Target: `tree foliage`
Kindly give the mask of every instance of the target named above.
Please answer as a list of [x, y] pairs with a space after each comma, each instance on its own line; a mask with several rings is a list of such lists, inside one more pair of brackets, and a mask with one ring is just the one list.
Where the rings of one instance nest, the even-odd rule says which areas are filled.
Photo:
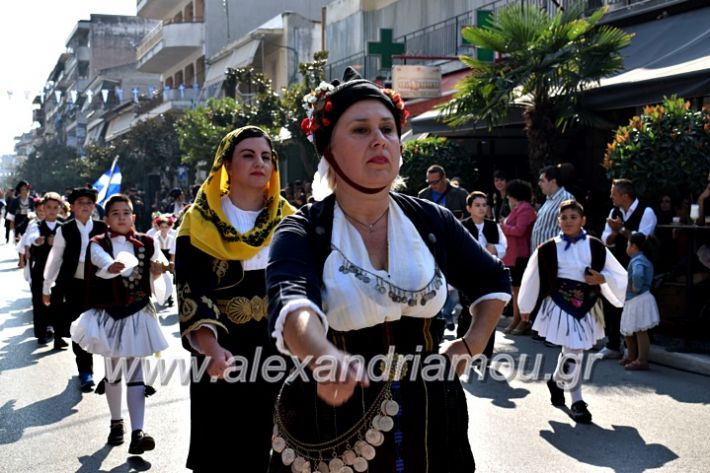
[[607, 170], [610, 178], [630, 178], [641, 196], [650, 197], [661, 192], [667, 192], [676, 197], [686, 196], [690, 193], [696, 196], [705, 188], [707, 173], [710, 168], [710, 109], [699, 110], [690, 110], [690, 103], [675, 97], [665, 98], [662, 104], [654, 106], [647, 106], [641, 115], [633, 117], [627, 126], [621, 126], [616, 130], [613, 140], [608, 144], [603, 164]]
[[428, 167], [434, 164], [441, 165], [446, 171], [448, 177], [458, 176], [462, 178], [464, 185], [470, 185], [478, 180], [477, 162], [468, 157], [464, 149], [455, 142], [442, 137], [430, 137], [419, 140], [411, 140], [404, 144], [402, 156], [403, 164], [400, 170], [400, 175], [405, 179], [406, 187], [403, 192], [412, 195], [416, 195], [418, 191], [425, 187], [426, 171]]
[[553, 155], [553, 144], [559, 134], [572, 122], [578, 121], [584, 124], [601, 124], [601, 120], [584, 108], [582, 99], [584, 90], [601, 79], [620, 70], [623, 65], [620, 50], [629, 44], [632, 36], [615, 27], [597, 24], [609, 7], [603, 7], [585, 18], [583, 3], [572, 5], [552, 15], [537, 6], [515, 2], [495, 11], [488, 26], [464, 28], [462, 35], [466, 41], [478, 47], [496, 51], [500, 57], [492, 63], [483, 62], [469, 56], [462, 56], [461, 60], [471, 69], [471, 73], [459, 84], [454, 99], [441, 107], [451, 125], [457, 125], [471, 121], [485, 122], [491, 127], [504, 121], [513, 107], [522, 107], [529, 147], [530, 170], [539, 169], [545, 164], [557, 161], [557, 157]]
[[[278, 136], [282, 127], [288, 123], [288, 115], [282, 106], [280, 98], [272, 89], [271, 81], [251, 68], [230, 69], [226, 73], [226, 90], [230, 96], [220, 99], [210, 98], [205, 105], [186, 112], [178, 124], [178, 136], [183, 163], [194, 168], [204, 168], [211, 165], [216, 150], [222, 138], [232, 130], [248, 125], [261, 126], [273, 136]], [[235, 96], [241, 100], [236, 100]]]
[[81, 184], [83, 179], [82, 164], [76, 149], [65, 145], [55, 140], [49, 140], [45, 139], [31, 152], [27, 158], [19, 167], [17, 171], [18, 177], [27, 180], [37, 192], [56, 191], [62, 193], [65, 187]]
[[177, 167], [180, 163], [180, 154], [176, 126], [179, 114], [171, 111], [137, 123], [125, 134], [103, 146], [91, 146], [86, 149], [87, 175], [94, 177], [88, 181], [93, 182], [110, 167], [114, 158], [118, 156], [118, 164], [121, 169], [123, 182], [122, 187], [144, 186], [148, 174], [160, 174], [162, 182], [170, 182], [175, 174]]
[[307, 115], [303, 106], [303, 97], [325, 80], [325, 67], [327, 63], [328, 51], [315, 52], [313, 61], [299, 64], [299, 71], [304, 80], [300, 83], [292, 84], [289, 88], [285, 90], [281, 98], [282, 107], [286, 114], [287, 118], [286, 127], [292, 138], [292, 142], [302, 150], [310, 163], [312, 168], [316, 166], [319, 158], [314, 147], [307, 137], [301, 127], [301, 121]]

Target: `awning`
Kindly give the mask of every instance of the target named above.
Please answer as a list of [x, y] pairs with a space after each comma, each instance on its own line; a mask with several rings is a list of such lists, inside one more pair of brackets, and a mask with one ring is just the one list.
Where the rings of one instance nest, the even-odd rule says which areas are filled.
[[624, 28], [626, 32], [635, 34], [629, 46], [622, 51], [624, 58], [624, 72], [601, 81], [599, 86], [587, 92], [587, 105], [595, 109], [614, 109], [646, 105], [662, 101], [663, 97], [675, 94], [685, 97], [710, 95], [710, 12], [710, 8], [703, 8], [653, 21]]
[[123, 134], [129, 131], [132, 123], [135, 118], [135, 114], [130, 106], [127, 111], [116, 116], [109, 122], [106, 132], [105, 139], [106, 142], [110, 141]]
[[260, 44], [260, 40], [252, 40], [235, 49], [220, 59], [209, 65], [206, 75], [205, 86], [217, 83], [223, 81], [225, 76], [225, 72], [228, 67], [235, 68], [244, 67], [252, 63], [256, 52]]

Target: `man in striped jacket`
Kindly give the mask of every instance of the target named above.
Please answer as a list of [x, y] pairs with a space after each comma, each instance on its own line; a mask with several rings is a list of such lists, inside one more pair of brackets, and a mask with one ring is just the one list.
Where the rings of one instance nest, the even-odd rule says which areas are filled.
[[550, 165], [541, 169], [538, 184], [542, 192], [546, 197], [545, 201], [538, 211], [537, 218], [533, 227], [531, 239], [531, 251], [533, 251], [541, 244], [559, 234], [561, 230], [558, 221], [558, 213], [561, 202], [568, 200], [573, 200], [576, 198], [565, 189], [561, 182], [561, 175], [559, 167], [554, 165]]

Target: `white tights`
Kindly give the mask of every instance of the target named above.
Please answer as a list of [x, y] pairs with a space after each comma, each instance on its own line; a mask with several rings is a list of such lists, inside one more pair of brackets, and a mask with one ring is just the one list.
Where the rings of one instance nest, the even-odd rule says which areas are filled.
[[145, 406], [145, 389], [141, 358], [105, 358], [106, 376], [105, 391], [112, 420], [121, 420], [122, 402], [122, 379], [126, 379], [127, 391], [127, 402], [132, 430], [143, 430]]
[[570, 394], [572, 399], [572, 403], [582, 400], [582, 372], [584, 352], [582, 349], [574, 349], [563, 347], [558, 358], [558, 362], [555, 370], [553, 374], [553, 378], [561, 388], [567, 390]]

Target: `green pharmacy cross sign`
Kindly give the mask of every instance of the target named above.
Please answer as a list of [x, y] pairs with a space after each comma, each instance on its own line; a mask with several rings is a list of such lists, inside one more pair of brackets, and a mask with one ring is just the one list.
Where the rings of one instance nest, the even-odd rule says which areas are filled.
[[394, 55], [403, 54], [405, 51], [405, 47], [404, 43], [393, 43], [393, 29], [380, 29], [380, 42], [375, 42], [369, 41], [367, 51], [368, 55], [379, 55], [381, 59], [380, 62], [380, 67], [384, 69], [392, 67], [392, 56]]

